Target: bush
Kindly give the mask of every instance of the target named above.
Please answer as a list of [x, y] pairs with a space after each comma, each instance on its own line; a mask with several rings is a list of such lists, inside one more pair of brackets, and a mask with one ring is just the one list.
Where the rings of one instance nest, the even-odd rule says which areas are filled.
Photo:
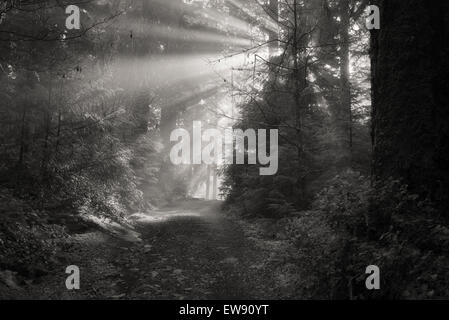
[[0, 215], [2, 218], [0, 221], [0, 270], [10, 270], [15, 271], [24, 276], [39, 276], [45, 274], [55, 263], [55, 256], [58, 249], [57, 240], [66, 237], [66, 233], [63, 227], [47, 223], [47, 217], [44, 213], [36, 211], [31, 208], [22, 200], [15, 198], [8, 190], [0, 189]]
[[[318, 194], [312, 212], [303, 213], [296, 223], [298, 232], [295, 237], [302, 268], [307, 271], [308, 288], [315, 288], [313, 294], [323, 299], [331, 291], [330, 298], [349, 299], [365, 299], [378, 298], [393, 299], [404, 298], [415, 299], [448, 297], [449, 274], [447, 267], [449, 261], [446, 248], [449, 243], [449, 230], [445, 221], [439, 218], [430, 201], [408, 192], [407, 186], [396, 180], [389, 180], [370, 187], [369, 180], [354, 172], [348, 171], [330, 180], [328, 187]], [[365, 270], [368, 265], [377, 265], [381, 271], [381, 291], [368, 291], [365, 286], [366, 275]]]

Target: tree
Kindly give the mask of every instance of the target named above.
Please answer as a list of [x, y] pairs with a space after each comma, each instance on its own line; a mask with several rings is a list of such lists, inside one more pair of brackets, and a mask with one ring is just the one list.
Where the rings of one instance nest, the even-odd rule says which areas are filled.
[[349, 31], [351, 26], [350, 19], [350, 0], [342, 0], [340, 3], [340, 15], [341, 19], [340, 30], [340, 82], [341, 93], [340, 112], [338, 112], [337, 122], [338, 130], [338, 139], [340, 143], [340, 149], [343, 153], [342, 159], [344, 164], [349, 165], [350, 163], [352, 148], [352, 110], [351, 95], [350, 72], [350, 38]]
[[374, 147], [373, 173], [376, 180], [382, 181], [391, 177], [403, 180], [413, 192], [439, 202], [444, 207], [448, 206], [449, 174], [449, 91], [449, 61], [447, 57], [449, 50], [448, 32], [449, 26], [449, 2], [427, 2], [416, 0], [406, 1], [395, 0], [387, 1], [379, 0], [372, 3], [379, 6], [381, 15], [381, 29], [372, 31], [373, 118], [372, 134]]
[[[235, 175], [248, 176], [248, 168], [232, 168], [229, 172], [233, 179], [225, 179], [226, 183], [234, 179], [236, 184], [229, 188], [236, 198], [252, 197], [256, 200], [262, 190], [261, 184], [267, 185], [264, 191], [273, 195], [262, 196], [267, 202], [274, 201], [276, 206], [283, 202], [289, 208], [292, 203], [298, 209], [307, 207], [314, 196], [326, 183], [327, 179], [351, 166], [351, 149], [355, 150], [357, 169], [369, 168], [369, 137], [367, 133], [366, 111], [369, 103], [368, 90], [361, 90], [367, 85], [359, 79], [368, 77], [366, 71], [358, 67], [359, 75], [350, 74], [351, 56], [359, 57], [367, 54], [361, 39], [368, 34], [353, 31], [355, 25], [359, 25], [361, 1], [342, 1], [316, 0], [304, 2], [293, 0], [278, 2], [279, 10], [277, 20], [279, 31], [277, 40], [281, 44], [277, 54], [265, 59], [256, 54], [257, 62], [261, 61], [254, 72], [253, 83], [249, 85], [240, 84], [239, 94], [245, 98], [241, 106], [241, 120], [237, 125], [243, 129], [257, 127], [278, 128], [280, 136], [280, 169], [276, 177], [262, 179], [254, 176], [254, 183], [241, 184]], [[355, 107], [363, 109], [358, 118], [352, 116]], [[259, 81], [264, 85], [262, 90], [253, 89]], [[259, 193], [250, 191], [251, 188], [258, 189]], [[269, 210], [269, 202], [262, 210]], [[361, 99], [367, 105], [359, 106]], [[267, 2], [266, 12], [270, 13], [269, 7]]]

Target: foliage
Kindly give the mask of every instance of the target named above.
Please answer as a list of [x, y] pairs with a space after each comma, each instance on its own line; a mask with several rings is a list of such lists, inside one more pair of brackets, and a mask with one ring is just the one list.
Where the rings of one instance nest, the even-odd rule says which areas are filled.
[[[449, 274], [446, 267], [448, 261], [445, 245], [449, 241], [447, 224], [436, 215], [431, 203], [407, 191], [407, 187], [398, 181], [391, 180], [370, 188], [369, 180], [350, 170], [329, 182], [329, 186], [322, 191], [314, 203], [312, 211], [302, 212], [298, 218], [292, 218], [289, 229], [294, 230], [288, 237], [295, 240], [298, 251], [296, 260], [304, 274], [303, 283], [298, 284], [299, 296], [313, 298], [364, 299], [374, 298], [399, 299], [419, 299], [448, 297], [447, 287]], [[365, 270], [368, 265], [378, 265], [381, 271], [381, 291], [367, 292], [365, 285]]]
[[0, 189], [0, 213], [1, 217], [0, 226], [0, 269], [14, 270], [26, 277], [41, 276], [49, 271], [54, 264], [57, 252], [60, 248], [57, 241], [67, 236], [65, 229], [61, 226], [50, 224], [47, 217], [40, 212], [34, 210], [24, 201], [13, 196], [9, 190]]
[[[353, 168], [365, 174], [369, 172], [370, 158], [369, 120], [369, 75], [367, 55], [366, 31], [353, 32], [351, 28], [360, 24], [359, 16], [351, 16], [350, 25], [342, 25], [341, 18], [349, 14], [349, 8], [342, 8], [335, 2], [311, 1], [297, 4], [297, 10], [292, 11], [285, 8], [281, 11], [282, 18], [292, 21], [299, 20], [299, 26], [280, 24], [286, 38], [282, 39], [281, 54], [271, 56], [253, 77], [253, 81], [243, 93], [243, 101], [239, 106], [241, 120], [234, 126], [241, 129], [254, 128], [275, 129], [279, 130], [279, 171], [274, 177], [258, 177], [258, 171], [251, 167], [236, 168], [229, 166], [225, 172], [223, 191], [227, 198], [227, 205], [241, 207], [247, 213], [262, 215], [269, 217], [282, 217], [309, 208], [318, 193], [330, 179], [348, 168]], [[342, 48], [348, 44], [339, 42], [343, 32], [351, 32], [351, 47], [346, 49], [357, 58], [350, 62], [355, 70], [348, 79], [343, 79], [343, 70], [350, 67], [343, 64]], [[345, 90], [350, 92], [349, 102], [342, 102], [342, 94]], [[357, 0], [350, 2], [354, 9], [360, 4]]]

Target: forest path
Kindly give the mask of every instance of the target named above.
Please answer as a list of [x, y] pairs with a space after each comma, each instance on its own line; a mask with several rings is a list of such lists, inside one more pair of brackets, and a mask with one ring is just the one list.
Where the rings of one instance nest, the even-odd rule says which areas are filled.
[[[141, 240], [135, 237], [136, 232], [125, 232], [123, 236], [113, 236], [107, 232], [95, 229], [73, 234], [68, 238], [53, 270], [45, 276], [32, 281], [16, 292], [10, 293], [14, 297], [41, 299], [138, 299], [148, 300], [171, 299], [181, 300], [186, 299], [196, 300], [213, 299], [219, 300], [244, 299], [274, 299], [281, 296], [286, 297], [286, 291], [294, 281], [285, 277], [285, 270], [279, 269], [287, 247], [281, 246], [282, 242], [261, 240], [252, 233], [251, 225], [235, 218], [229, 218], [220, 208], [221, 202], [213, 201], [190, 200], [177, 203], [170, 207], [132, 215], [131, 221]], [[77, 265], [80, 271], [80, 290], [67, 290], [66, 284], [67, 275], [65, 271], [68, 265]]]
[[141, 233], [143, 250], [133, 250], [134, 244], [130, 243], [116, 252], [115, 263], [121, 270], [123, 277], [119, 290], [125, 298], [142, 299], [248, 299], [262, 298], [267, 292], [269, 284], [265, 276], [257, 270], [258, 263], [264, 260], [263, 254], [250, 240], [246, 238], [242, 229], [236, 222], [224, 216], [220, 209], [220, 202], [192, 200], [178, 203], [174, 206], [159, 210], [133, 216], [137, 231]]
[[[118, 237], [96, 229], [71, 235], [55, 269], [47, 275], [33, 282], [15, 295], [35, 299], [147, 299], [151, 300], [166, 299], [191, 299], [195, 300], [212, 299], [220, 300], [229, 299], [264, 299], [275, 298], [279, 293], [276, 289], [278, 282], [272, 264], [267, 263], [273, 256], [273, 248], [268, 247], [266, 242], [259, 243], [245, 231], [248, 226], [242, 227], [241, 221], [228, 217], [220, 209], [221, 202], [213, 201], [190, 200], [177, 203], [170, 207], [143, 213], [135, 214], [130, 217], [135, 230], [139, 233], [141, 241], [135, 241], [135, 231]], [[70, 265], [77, 265], [80, 270], [80, 290], [67, 290], [65, 268]]]

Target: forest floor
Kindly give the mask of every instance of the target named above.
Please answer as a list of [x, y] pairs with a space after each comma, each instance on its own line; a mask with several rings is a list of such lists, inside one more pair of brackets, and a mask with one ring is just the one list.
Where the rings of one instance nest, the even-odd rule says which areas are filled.
[[[71, 235], [67, 240], [70, 244], [59, 264], [52, 272], [38, 279], [15, 286], [13, 281], [9, 281], [13, 288], [6, 298], [11, 297], [42, 299], [254, 299], [287, 298], [297, 272], [293, 270], [285, 270], [284, 255], [288, 246], [286, 241], [263, 238], [261, 230], [255, 230], [254, 225], [226, 215], [220, 209], [220, 202], [189, 200], [158, 210], [131, 215], [130, 220], [135, 231], [119, 236], [114, 236], [107, 232], [98, 229]], [[69, 265], [75, 265], [80, 268], [81, 290], [67, 290], [65, 286], [65, 268]]]

